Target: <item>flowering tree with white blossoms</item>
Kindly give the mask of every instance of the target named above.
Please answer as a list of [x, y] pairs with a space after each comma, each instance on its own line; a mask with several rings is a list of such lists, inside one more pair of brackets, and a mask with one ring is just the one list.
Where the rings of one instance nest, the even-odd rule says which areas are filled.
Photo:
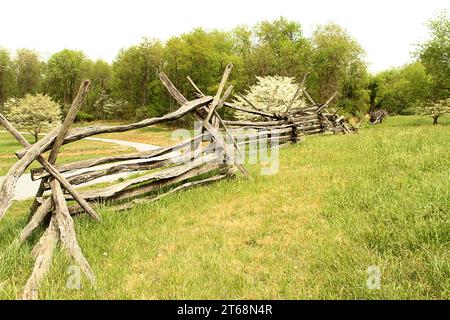
[[[284, 114], [290, 111], [294, 111], [302, 108], [306, 106], [306, 104], [303, 92], [297, 95], [296, 99], [292, 101], [299, 88], [299, 85], [295, 83], [295, 78], [291, 77], [273, 76], [267, 76], [265, 77], [257, 77], [257, 83], [249, 88], [246, 92], [245, 97], [237, 96], [234, 103], [250, 109], [252, 109], [252, 105], [256, 107], [261, 111], [264, 111], [275, 114]], [[262, 116], [260, 116], [238, 111], [236, 114], [237, 118], [243, 120], [260, 120]]]
[[37, 143], [39, 134], [45, 130], [60, 124], [61, 110], [60, 105], [47, 96], [40, 94], [33, 95], [27, 94], [24, 98], [18, 99], [11, 99], [6, 104], [6, 110], [9, 120], [18, 126], [19, 128], [28, 132], [34, 136]]

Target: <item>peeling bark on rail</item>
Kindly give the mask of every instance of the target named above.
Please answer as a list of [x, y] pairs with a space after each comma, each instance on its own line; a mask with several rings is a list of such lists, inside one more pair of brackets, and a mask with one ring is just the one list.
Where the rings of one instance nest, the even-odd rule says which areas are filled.
[[[92, 181], [102, 177], [119, 173], [151, 170], [173, 165], [176, 163], [183, 163], [199, 157], [204, 153], [210, 152], [215, 146], [211, 144], [206, 148], [187, 153], [158, 160], [153, 160], [151, 159], [145, 162], [120, 164], [103, 169], [89, 171], [74, 175], [67, 178], [70, 184], [77, 185]], [[47, 183], [46, 190], [50, 187]]]
[[89, 264], [82, 252], [77, 240], [75, 230], [74, 223], [70, 215], [65, 198], [59, 183], [55, 180], [51, 181], [52, 189], [52, 195], [55, 206], [55, 213], [54, 213], [59, 232], [60, 238], [62, 243], [71, 257], [75, 260], [92, 284], [95, 284], [96, 279], [94, 273], [93, 273]]
[[40, 226], [40, 225], [47, 215], [51, 211], [53, 203], [51, 198], [48, 198], [43, 201], [32, 216], [30, 220], [19, 236], [19, 244], [23, 243], [32, 233], [36, 228]]

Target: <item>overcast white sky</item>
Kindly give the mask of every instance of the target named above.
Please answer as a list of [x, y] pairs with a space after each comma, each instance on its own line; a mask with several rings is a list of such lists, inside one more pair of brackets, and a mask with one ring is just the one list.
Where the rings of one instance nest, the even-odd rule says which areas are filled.
[[310, 0], [306, 1], [282, 0], [224, 0], [220, 1], [194, 0], [158, 0], [154, 1], [134, 0], [5, 0], [0, 3], [0, 46], [12, 50], [23, 47], [34, 49], [41, 53], [44, 58], [64, 48], [83, 50], [91, 59], [102, 58], [108, 61], [112, 61], [120, 48], [138, 43], [143, 36], [159, 38], [166, 41], [170, 36], [181, 34], [199, 26], [210, 29], [216, 28], [228, 30], [239, 24], [251, 25], [265, 19], [272, 20], [282, 16], [300, 22], [306, 35], [310, 35], [315, 25], [333, 21], [345, 27], [366, 50], [370, 69], [375, 72], [393, 66], [400, 66], [408, 62], [415, 43], [427, 37], [426, 21], [436, 13], [444, 9], [450, 10], [450, 0], [359, 0]]

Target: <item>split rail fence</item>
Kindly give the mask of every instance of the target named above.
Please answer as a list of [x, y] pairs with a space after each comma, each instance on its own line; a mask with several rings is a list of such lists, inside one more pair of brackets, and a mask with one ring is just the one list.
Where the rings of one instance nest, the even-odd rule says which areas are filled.
[[[33, 161], [38, 161], [43, 167], [31, 170], [33, 180], [40, 180], [40, 186], [30, 210], [29, 222], [20, 233], [16, 245], [23, 244], [40, 226], [46, 229], [32, 250], [35, 260], [35, 265], [22, 294], [22, 299], [37, 299], [39, 286], [50, 268], [53, 254], [59, 243], [80, 267], [92, 285], [97, 280], [77, 241], [72, 215], [86, 213], [97, 222], [102, 219], [95, 208], [98, 203], [108, 203], [116, 210], [128, 210], [138, 203], [155, 201], [174, 192], [232, 177], [239, 171], [246, 177], [251, 178], [242, 161], [242, 147], [250, 143], [269, 142], [273, 139], [282, 144], [297, 142], [302, 135], [322, 132], [353, 133], [356, 129], [348, 127], [336, 112], [325, 112], [335, 95], [324, 104], [317, 104], [309, 97], [311, 105], [305, 109], [282, 115], [276, 115], [262, 111], [256, 107], [249, 109], [227, 102], [234, 88], [227, 83], [233, 65], [227, 65], [215, 96], [209, 96], [202, 93], [192, 80], [187, 78], [197, 92], [198, 98], [190, 100], [183, 96], [164, 73], [159, 74], [160, 79], [170, 94], [180, 106], [177, 110], [160, 117], [147, 119], [131, 124], [112, 126], [92, 126], [70, 129], [71, 125], [88, 92], [90, 84], [89, 80], [84, 80], [62, 124], [51, 131], [35, 144], [30, 145], [23, 135], [0, 113], [0, 122], [6, 129], [24, 148], [15, 153], [19, 160], [9, 170], [0, 187], [0, 218], [4, 216], [12, 202], [17, 181]], [[79, 161], [60, 165], [56, 163], [60, 149], [63, 145], [102, 133], [123, 132], [176, 120], [189, 114], [202, 124], [202, 132], [193, 138], [168, 147], [161, 147], [153, 150]], [[81, 191], [76, 187], [103, 177], [124, 172], [136, 172], [142, 175], [102, 187]], [[217, 111], [224, 107], [263, 116], [264, 122], [224, 121]], [[257, 132], [245, 141], [237, 139], [241, 131], [250, 129]], [[50, 151], [48, 158], [43, 156], [45, 151]]]

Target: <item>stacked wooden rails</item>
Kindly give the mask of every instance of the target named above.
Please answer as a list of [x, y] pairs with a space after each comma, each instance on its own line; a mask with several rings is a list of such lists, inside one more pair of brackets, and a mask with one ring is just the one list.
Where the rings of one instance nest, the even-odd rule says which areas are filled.
[[[251, 114], [257, 117], [257, 121], [225, 121], [225, 125], [235, 128], [251, 128], [261, 130], [275, 129], [274, 130], [291, 126], [296, 130], [291, 134], [296, 137], [300, 134], [305, 135], [317, 134], [319, 133], [326, 134], [330, 133], [335, 134], [339, 133], [350, 134], [357, 132], [357, 128], [346, 122], [344, 116], [338, 114], [338, 110], [333, 109], [329, 110], [329, 106], [337, 95], [337, 91], [324, 103], [316, 103], [304, 86], [307, 77], [310, 73], [306, 73], [304, 76], [295, 93], [292, 97], [285, 97], [290, 100], [278, 106], [277, 110], [286, 110], [282, 113], [277, 114], [266, 111], [260, 106], [254, 104], [245, 96], [240, 93], [236, 96], [250, 107], [246, 108], [235, 104], [225, 103], [224, 106], [232, 109], [238, 112]], [[296, 101], [302, 94], [307, 98], [310, 104], [300, 108], [294, 106]], [[200, 97], [204, 96], [198, 88], [190, 80]], [[278, 88], [276, 88], [271, 97], [273, 97]]]
[[345, 121], [345, 117], [334, 110], [328, 111], [329, 105], [336, 95], [335, 93], [328, 101], [323, 104], [317, 104], [311, 99], [312, 103], [308, 106], [299, 110], [292, 110], [282, 114], [272, 114], [268, 112], [260, 112], [258, 107], [254, 105], [253, 109], [249, 109], [226, 103], [225, 106], [238, 111], [251, 113], [256, 115], [260, 115], [261, 121], [242, 121], [238, 120], [230, 121], [224, 121], [227, 126], [234, 128], [242, 128], [265, 129], [265, 130], [272, 129], [276, 130], [287, 126], [296, 127], [297, 135], [301, 134], [308, 135], [321, 133], [326, 134], [332, 133], [352, 134], [357, 132], [357, 128]]

